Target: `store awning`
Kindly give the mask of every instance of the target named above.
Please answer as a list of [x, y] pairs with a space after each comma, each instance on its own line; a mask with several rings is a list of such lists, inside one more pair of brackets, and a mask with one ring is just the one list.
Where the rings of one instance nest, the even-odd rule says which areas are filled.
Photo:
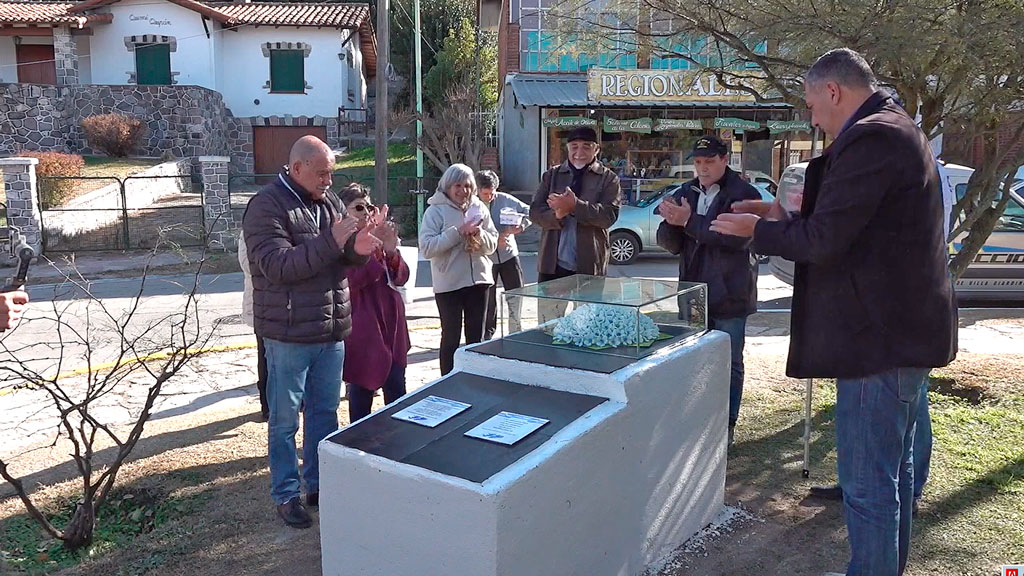
[[623, 108], [643, 107], [702, 108], [756, 109], [790, 109], [789, 105], [784, 103], [726, 102], [649, 101], [643, 100], [589, 102], [588, 97], [587, 76], [583, 74], [529, 74], [520, 73], [509, 75], [506, 84], [506, 89], [510, 88], [517, 104], [524, 106], [557, 107], [574, 107], [605, 106]]

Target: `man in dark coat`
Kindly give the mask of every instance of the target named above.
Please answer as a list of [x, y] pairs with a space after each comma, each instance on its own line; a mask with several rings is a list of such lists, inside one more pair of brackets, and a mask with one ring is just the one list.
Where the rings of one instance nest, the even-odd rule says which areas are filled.
[[538, 277], [541, 282], [577, 274], [605, 276], [609, 260], [609, 229], [618, 218], [620, 201], [620, 185], [617, 175], [596, 160], [600, 149], [594, 128], [581, 127], [570, 131], [567, 140], [568, 159], [564, 163], [545, 172], [531, 204], [529, 219], [543, 228], [538, 257]]
[[805, 99], [814, 123], [835, 140], [807, 169], [801, 213], [786, 215], [779, 204], [743, 203], [711, 224], [714, 231], [752, 238], [756, 253], [781, 256], [796, 262], [788, 375], [795, 378], [837, 377], [836, 436], [839, 475], [852, 554], [846, 575], [896, 576], [905, 570], [911, 534], [915, 416], [927, 385], [929, 369], [951, 363], [957, 349], [957, 313], [947, 259], [938, 173], [927, 139], [904, 110], [878, 89], [867, 61], [850, 49], [838, 49], [821, 56], [805, 76]]
[[676, 193], [662, 201], [657, 210], [664, 219], [657, 232], [658, 245], [680, 256], [679, 277], [681, 281], [706, 283], [708, 290], [708, 327], [728, 333], [731, 340], [731, 377], [730, 382], [728, 443], [732, 445], [734, 428], [738, 418], [744, 379], [743, 352], [747, 317], [756, 311], [756, 272], [749, 248], [750, 239], [717, 233], [709, 230], [711, 222], [722, 212], [728, 212], [733, 203], [760, 198], [758, 191], [729, 168], [729, 151], [727, 145], [716, 136], [706, 136], [696, 140], [692, 154], [697, 178], [684, 184]]
[[312, 519], [300, 501], [300, 481], [295, 440], [302, 405], [304, 436], [302, 477], [306, 484], [307, 506], [317, 506], [319, 490], [318, 442], [338, 428], [337, 411], [339, 403], [345, 339], [351, 331], [350, 302], [345, 268], [364, 264], [381, 242], [373, 234], [375, 223], [359, 229], [358, 219], [348, 217], [343, 206], [329, 190], [335, 158], [329, 147], [316, 137], [308, 136], [297, 141], [291, 150], [288, 167], [250, 201], [242, 223], [252, 278], [254, 330], [264, 341], [268, 374], [267, 390], [269, 407], [268, 444], [272, 498], [282, 519], [291, 527], [310, 528]]

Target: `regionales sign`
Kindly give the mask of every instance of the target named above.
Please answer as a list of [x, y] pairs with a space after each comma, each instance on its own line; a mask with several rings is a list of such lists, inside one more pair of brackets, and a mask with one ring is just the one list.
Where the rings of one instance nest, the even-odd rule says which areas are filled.
[[[714, 74], [704, 71], [591, 69], [588, 73], [588, 101], [593, 102], [646, 100], [659, 101], [718, 102], [752, 102], [756, 98], [748, 91], [729, 88], [722, 85]], [[730, 84], [740, 84], [753, 88], [763, 95], [766, 91], [763, 80], [732, 78]]]

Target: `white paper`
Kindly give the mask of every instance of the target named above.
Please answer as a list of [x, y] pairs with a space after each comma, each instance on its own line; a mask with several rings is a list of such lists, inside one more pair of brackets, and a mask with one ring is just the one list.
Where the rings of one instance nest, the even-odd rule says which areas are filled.
[[499, 214], [499, 224], [503, 226], [517, 226], [521, 225], [524, 215], [518, 212], [513, 208], [503, 208]]
[[464, 223], [477, 223], [482, 221], [484, 216], [483, 213], [483, 208], [478, 204], [471, 204], [464, 215]]
[[435, 427], [469, 408], [472, 405], [435, 396], [429, 396], [393, 414], [392, 418], [410, 422], [431, 428]]
[[512, 445], [529, 435], [549, 422], [549, 420], [503, 411], [465, 433], [465, 436], [477, 438], [506, 445]]

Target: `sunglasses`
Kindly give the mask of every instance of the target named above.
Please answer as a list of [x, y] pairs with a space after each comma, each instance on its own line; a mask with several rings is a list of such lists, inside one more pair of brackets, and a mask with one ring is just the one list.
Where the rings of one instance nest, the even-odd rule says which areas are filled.
[[361, 213], [376, 210], [375, 206], [369, 205], [358, 204], [353, 207], [354, 210]]

